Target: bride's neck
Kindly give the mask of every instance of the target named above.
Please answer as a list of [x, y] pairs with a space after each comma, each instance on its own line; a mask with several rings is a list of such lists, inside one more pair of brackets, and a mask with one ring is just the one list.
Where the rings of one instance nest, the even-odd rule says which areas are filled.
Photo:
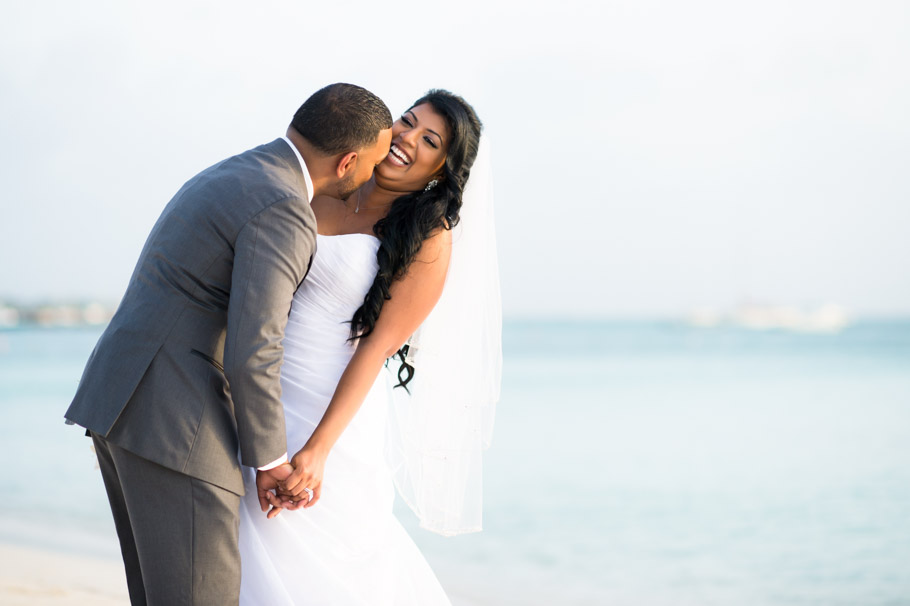
[[378, 184], [373, 176], [370, 181], [363, 185], [359, 193], [360, 197], [360, 210], [379, 208], [387, 208], [398, 198], [411, 192], [404, 192], [387, 189]]

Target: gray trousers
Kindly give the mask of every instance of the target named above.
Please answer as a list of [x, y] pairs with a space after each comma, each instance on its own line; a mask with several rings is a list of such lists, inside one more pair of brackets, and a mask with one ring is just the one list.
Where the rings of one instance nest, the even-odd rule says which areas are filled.
[[241, 573], [238, 543], [240, 495], [153, 463], [92, 434], [93, 441], [112, 511], [125, 567], [131, 603], [135, 606], [238, 605]]

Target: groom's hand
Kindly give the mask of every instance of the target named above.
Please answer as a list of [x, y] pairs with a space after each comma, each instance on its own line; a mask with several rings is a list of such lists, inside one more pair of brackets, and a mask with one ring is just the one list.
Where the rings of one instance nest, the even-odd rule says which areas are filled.
[[264, 471], [257, 470], [256, 478], [257, 494], [262, 512], [267, 513], [267, 517], [270, 519], [278, 515], [282, 509], [281, 502], [275, 494], [279, 487], [279, 483], [287, 479], [293, 471], [293, 467], [289, 463], [285, 463], [274, 468]]

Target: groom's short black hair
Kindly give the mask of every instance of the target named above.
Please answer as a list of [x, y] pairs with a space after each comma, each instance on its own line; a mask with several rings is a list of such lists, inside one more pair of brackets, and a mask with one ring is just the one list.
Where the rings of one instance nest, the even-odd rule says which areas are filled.
[[359, 86], [343, 83], [335, 83], [322, 88], [307, 99], [294, 115], [291, 126], [327, 156], [359, 150], [376, 142], [379, 132], [392, 127], [392, 116], [384, 102], [371, 92]]

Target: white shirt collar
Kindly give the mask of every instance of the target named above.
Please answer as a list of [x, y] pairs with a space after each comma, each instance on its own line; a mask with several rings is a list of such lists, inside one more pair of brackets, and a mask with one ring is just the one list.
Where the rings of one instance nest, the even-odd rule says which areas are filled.
[[304, 177], [308, 195], [308, 202], [311, 203], [314, 195], [313, 188], [313, 184], [305, 162], [299, 151], [287, 136], [280, 137], [288, 144], [298, 160], [300, 164]]

